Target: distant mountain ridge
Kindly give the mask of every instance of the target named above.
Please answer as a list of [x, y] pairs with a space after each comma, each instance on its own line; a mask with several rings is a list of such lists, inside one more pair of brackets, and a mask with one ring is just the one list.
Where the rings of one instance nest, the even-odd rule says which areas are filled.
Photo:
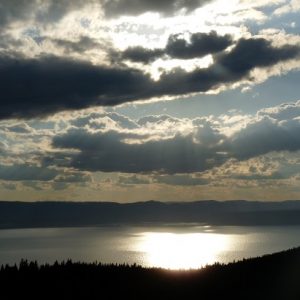
[[162, 223], [193, 222], [215, 225], [300, 225], [300, 200], [290, 200], [279, 202], [267, 202], [238, 200], [226, 201], [206, 200], [208, 201], [186, 202], [161, 202], [155, 201], [139, 202], [122, 204], [114, 202], [58, 202], [53, 201], [43, 202], [20, 202], [0, 201], [0, 228], [54, 227], [100, 226], [101, 225], [124, 224], [151, 223]]

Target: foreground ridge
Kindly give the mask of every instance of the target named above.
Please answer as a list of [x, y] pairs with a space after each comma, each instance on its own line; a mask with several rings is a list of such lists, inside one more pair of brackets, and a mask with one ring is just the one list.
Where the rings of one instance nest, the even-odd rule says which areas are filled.
[[94, 263], [85, 263], [68, 261], [59, 263], [39, 265], [35, 262], [21, 261], [19, 266], [1, 266], [0, 277], [1, 299], [15, 299], [19, 298], [42, 299], [162, 299], [290, 299], [300, 299], [300, 247], [277, 253], [226, 264], [215, 264], [198, 270], [182, 271], [173, 271], [155, 268], [144, 268], [140, 266], [123, 264], [121, 265]]

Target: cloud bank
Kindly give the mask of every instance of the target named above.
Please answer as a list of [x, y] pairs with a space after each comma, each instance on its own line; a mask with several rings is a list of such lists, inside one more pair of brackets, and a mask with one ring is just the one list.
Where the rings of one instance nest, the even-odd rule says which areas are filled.
[[241, 38], [231, 51], [217, 54], [212, 65], [206, 68], [199, 68], [189, 72], [182, 69], [175, 69], [170, 72], [163, 72], [158, 81], [154, 81], [148, 74], [139, 69], [122, 66], [110, 66], [96, 65], [89, 62], [53, 56], [44, 56], [32, 59], [20, 57], [0, 56], [0, 81], [3, 87], [1, 92], [0, 105], [0, 118], [26, 118], [42, 116], [66, 110], [77, 110], [97, 106], [111, 106], [139, 100], [148, 100], [156, 97], [177, 96], [200, 92], [207, 92], [215, 89], [222, 85], [236, 83], [249, 77], [251, 71], [257, 68], [264, 68], [273, 66], [278, 63], [297, 58], [300, 52], [300, 46], [292, 45], [284, 45], [280, 47], [272, 46], [270, 42], [262, 38], [251, 38], [247, 39]]
[[[299, 110], [300, 102], [283, 105], [272, 110], [260, 110], [255, 117], [245, 119], [242, 127], [239, 121], [233, 127], [230, 120], [226, 120], [229, 125], [228, 129], [217, 120], [211, 120], [204, 118], [198, 118], [193, 120], [177, 119], [166, 116], [144, 118], [137, 122], [136, 128], [129, 130], [121, 127], [113, 129], [98, 129], [94, 126], [96, 122], [94, 118], [87, 119], [84, 127], [72, 127], [66, 133], [53, 137], [53, 146], [57, 148], [78, 150], [79, 152], [72, 155], [69, 166], [78, 170], [112, 172], [137, 173], [155, 172], [168, 174], [202, 172], [219, 166], [232, 159], [241, 161], [256, 157], [273, 152], [288, 151], [292, 152], [300, 150], [300, 138], [298, 133], [300, 129], [300, 118], [293, 115], [295, 111]], [[230, 128], [237, 128], [230, 132]], [[289, 113], [293, 107], [293, 113]], [[282, 118], [285, 112], [286, 118]]]

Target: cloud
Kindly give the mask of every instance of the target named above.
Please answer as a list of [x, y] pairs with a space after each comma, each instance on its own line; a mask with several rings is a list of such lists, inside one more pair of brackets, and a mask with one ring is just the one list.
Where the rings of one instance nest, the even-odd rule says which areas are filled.
[[6, 153], [8, 149], [8, 147], [7, 143], [3, 141], [4, 142], [0, 141], [0, 154]]
[[142, 184], [150, 184], [151, 182], [149, 178], [148, 179], [146, 178], [135, 175], [131, 175], [133, 176], [119, 176], [118, 179], [118, 184], [122, 186]]
[[299, 134], [300, 126], [300, 119], [295, 119], [280, 121], [269, 117], [265, 117], [254, 122], [249, 123], [246, 127], [235, 134], [229, 141], [228, 149], [232, 151], [233, 156], [239, 159], [246, 159], [268, 153], [272, 151], [295, 151], [300, 150], [300, 138]]
[[199, 177], [195, 177], [188, 174], [184, 174], [182, 175], [166, 175], [154, 176], [153, 179], [155, 183], [170, 185], [181, 186], [193, 186], [204, 185], [209, 184], [210, 180], [203, 178]]
[[[16, 149], [16, 154], [8, 150], [11, 148], [15, 148], [14, 144], [11, 144], [10, 147], [5, 147], [4, 151], [0, 151], [0, 156], [1, 160], [0, 167], [0, 180], [13, 182], [18, 181], [23, 181], [27, 186], [34, 185], [42, 186], [39, 184], [35, 184], [33, 182], [39, 183], [46, 182], [72, 184], [82, 184], [91, 181], [91, 175], [86, 172], [79, 172], [65, 168], [56, 168], [55, 164], [40, 164], [42, 158], [46, 156], [45, 152], [36, 150], [33, 152], [30, 151], [31, 144], [34, 143], [36, 149], [40, 148], [40, 143], [45, 143], [46, 135], [40, 140], [36, 139], [36, 136], [28, 134], [18, 129], [19, 130], [13, 131], [15, 135], [14, 138], [16, 144], [22, 143], [22, 147], [20, 149]], [[66, 159], [65, 155], [60, 157], [58, 154], [57, 159]], [[24, 139], [25, 134], [29, 135]], [[27, 183], [32, 181], [33, 183]]]
[[16, 189], [17, 191], [17, 185], [14, 183], [10, 183], [2, 182], [1, 184], [2, 188], [9, 190], [15, 191]]
[[150, 124], [159, 124], [167, 122], [175, 123], [181, 123], [181, 121], [179, 118], [175, 118], [168, 115], [148, 115], [137, 120], [137, 124], [144, 126]]
[[[114, 112], [96, 111], [75, 112], [71, 114], [66, 113], [46, 120], [23, 122], [21, 128], [37, 128], [36, 124], [46, 123], [33, 134], [16, 131], [8, 132], [8, 136], [3, 137], [4, 152], [1, 151], [0, 180], [9, 183], [23, 182], [23, 186], [29, 187], [37, 192], [43, 190], [63, 190], [71, 187], [82, 188], [91, 187], [106, 176], [111, 176], [113, 185], [119, 188], [131, 186], [146, 185], [162, 188], [164, 185], [186, 187], [200, 186], [235, 185], [237, 181], [242, 182], [240, 187], [257, 186], [258, 181], [267, 185], [267, 181], [289, 181], [299, 173], [299, 164], [300, 142], [299, 136], [300, 122], [298, 111], [300, 107], [300, 101], [260, 110], [256, 115], [217, 117], [212, 116], [193, 119], [172, 117], [167, 115], [144, 117], [135, 121]], [[3, 121], [5, 128], [13, 127], [14, 121]], [[23, 145], [16, 149], [12, 142]], [[15, 154], [7, 151], [11, 148], [15, 149]], [[45, 126], [48, 121], [52, 126]], [[36, 149], [47, 149], [40, 152]], [[233, 124], [229, 118], [235, 119]], [[44, 127], [49, 128], [45, 132]], [[111, 174], [98, 173], [106, 172]]]
[[156, 12], [160, 13], [164, 15], [171, 15], [183, 9], [188, 12], [189, 12], [212, 1], [209, 0], [166, 0], [162, 1], [158, 0], [106, 0], [103, 5], [103, 8], [106, 16], [111, 17], [131, 15], [134, 16], [142, 14], [148, 12]]
[[91, 181], [91, 175], [83, 172], [80, 173], [76, 172], [63, 172], [59, 175], [58, 175], [54, 178], [54, 182], [59, 183], [84, 183], [90, 181]]
[[140, 70], [124, 66], [110, 67], [64, 58], [44, 56], [34, 59], [28, 59], [17, 57], [0, 56], [0, 81], [2, 85], [0, 104], [0, 118], [27, 118], [46, 115], [65, 110], [76, 110], [96, 106], [110, 106], [138, 100], [146, 100], [156, 97], [185, 95], [190, 93], [211, 91], [222, 85], [237, 82], [246, 78], [255, 67], [268, 67], [284, 61], [298, 57], [300, 48], [292, 45], [285, 45], [281, 47], [274, 47], [267, 39], [240, 39], [235, 47], [229, 52], [216, 55], [214, 64], [207, 68], [199, 69], [190, 72], [179, 69], [175, 69], [168, 73], [164, 72], [158, 81], [154, 81], [149, 75]]
[[0, 25], [2, 26], [7, 24], [8, 23], [15, 21], [29, 18], [31, 15], [32, 10], [35, 8], [36, 2], [37, 1], [31, 0], [27, 1], [9, 0], [2, 0], [0, 4]]
[[35, 21], [45, 23], [56, 22], [63, 18], [65, 15], [74, 10], [78, 10], [89, 3], [93, 3], [93, 1], [73, 0], [62, 0], [58, 1], [54, 0], [43, 0], [42, 2], [38, 0], [1, 0], [0, 7], [0, 24], [3, 26], [18, 21], [18, 22], [23, 20], [34, 19]]
[[[273, 47], [269, 41], [262, 38], [252, 38], [246, 39], [242, 38], [237, 43], [235, 47], [229, 52], [222, 53], [215, 56], [215, 60], [213, 64], [207, 68], [201, 69], [197, 69], [191, 72], [185, 72], [179, 70], [163, 74], [160, 78], [160, 84], [158, 87], [160, 94], [177, 95], [199, 92], [206, 92], [214, 89], [224, 84], [234, 83], [246, 78], [251, 79], [250, 72], [256, 68], [262, 67], [269, 67], [278, 63], [294, 58], [299, 57], [300, 51], [300, 47], [293, 45], [287, 45], [280, 47]], [[256, 79], [252, 78], [253, 82]]]
[[158, 12], [165, 15], [171, 15], [182, 9], [189, 12], [211, 1], [209, 0], [167, 0], [163, 1], [153, 0], [92, 0], [85, 1], [81, 0], [62, 0], [58, 1], [54, 0], [25, 0], [1, 0], [0, 5], [0, 24], [2, 27], [9, 26], [15, 22], [31, 20], [42, 23], [54, 23], [59, 21], [72, 11], [79, 11], [88, 5], [94, 5], [94, 9], [101, 10], [101, 5], [104, 12], [107, 17], [116, 17], [124, 15], [138, 15], [147, 12]]
[[202, 171], [210, 167], [211, 164], [222, 163], [223, 157], [215, 153], [211, 152], [209, 148], [197, 146], [193, 141], [192, 136], [184, 136], [178, 135], [172, 138], [136, 144], [122, 142], [122, 136], [116, 132], [98, 133], [90, 133], [82, 129], [72, 129], [66, 135], [56, 136], [53, 140], [53, 146], [59, 148], [76, 149], [80, 150], [80, 154], [75, 154], [72, 158], [69, 166], [79, 170], [114, 172], [136, 173], [149, 172], [182, 173], [198, 171]]
[[53, 182], [51, 186], [53, 190], [54, 190], [58, 191], [66, 189], [68, 186], [69, 185], [64, 182]]
[[274, 118], [280, 121], [286, 120], [288, 119], [292, 119], [296, 118], [300, 116], [300, 100], [293, 103], [283, 103], [275, 107], [273, 107], [262, 109], [258, 112], [258, 116], [264, 117], [265, 116], [269, 116], [270, 118]]
[[227, 75], [240, 76], [246, 74], [251, 70], [256, 67], [265, 67], [273, 65], [280, 61], [284, 61], [291, 58], [299, 55], [299, 46], [293, 46], [287, 45], [280, 47], [273, 47], [269, 41], [265, 39], [261, 38], [253, 39], [254, 38], [247, 39], [242, 38], [238, 42], [234, 49], [227, 54], [221, 54], [218, 58], [218, 64], [224, 68], [229, 74]]
[[204, 185], [209, 184], [210, 180], [204, 178], [198, 177], [188, 174], [182, 174], [178, 175], [162, 175], [142, 176], [136, 175], [126, 176], [120, 175], [118, 178], [118, 184], [122, 186], [128, 186], [151, 184], [162, 184], [174, 186], [193, 186]]
[[4, 129], [5, 131], [12, 132], [20, 134], [28, 134], [32, 133], [33, 130], [32, 129], [28, 124], [24, 123], [18, 123], [10, 126], [6, 126]]
[[64, 39], [51, 39], [52, 42], [59, 47], [63, 48], [66, 54], [68, 54], [74, 52], [81, 54], [82, 54], [87, 51], [94, 49], [96, 49], [100, 50], [101, 48], [101, 44], [93, 38], [92, 38], [88, 36], [80, 36], [78, 40], [76, 41], [72, 41]]
[[19, 165], [15, 164], [17, 165], [0, 165], [0, 180], [13, 181], [25, 181], [29, 180], [44, 181], [48, 181], [54, 179], [58, 174], [57, 170], [46, 168], [44, 168], [36, 166], [30, 166], [25, 164]]
[[127, 49], [121, 53], [121, 58], [130, 60], [134, 62], [139, 62], [147, 64], [157, 59], [166, 55], [171, 58], [182, 59], [187, 59], [200, 58], [204, 56], [209, 54], [213, 54], [224, 50], [228, 47], [233, 44], [232, 39], [230, 35], [219, 36], [214, 30], [209, 33], [194, 33], [190, 35], [190, 40], [188, 41], [180, 36], [179, 34], [169, 36], [165, 49], [149, 49], [138, 46], [136, 47], [131, 47]]
[[195, 33], [191, 34], [189, 43], [178, 35], [171, 35], [166, 46], [166, 53], [171, 57], [181, 59], [186, 59], [197, 58], [202, 57], [208, 54], [213, 54], [224, 50], [228, 47], [233, 43], [232, 39], [230, 35], [219, 36], [214, 30], [209, 33]]
[[26, 59], [20, 58], [0, 57], [0, 81], [3, 87], [0, 103], [1, 107], [0, 118], [19, 117], [29, 117], [42, 115], [70, 109], [79, 109], [97, 105], [112, 105], [140, 98], [143, 98], [144, 90], [148, 91], [152, 83], [149, 77], [138, 70], [128, 68], [124, 69], [121, 68], [117, 69], [101, 66], [96, 66], [90, 63], [55, 57], [43, 57], [39, 59]]
[[281, 6], [276, 9], [273, 13], [280, 16], [289, 13], [294, 13], [300, 11], [300, 4], [298, 0], [289, 0], [288, 3]]
[[144, 48], [140, 46], [135, 46], [137, 47], [132, 47], [128, 48], [121, 53], [119, 54], [114, 52], [115, 56], [121, 56], [117, 59], [131, 60], [129, 61], [144, 63], [144, 64], [148, 64], [161, 57], [165, 54], [164, 50], [162, 49], [150, 49]]
[[127, 117], [117, 113], [113, 112], [105, 112], [101, 113], [97, 112], [93, 112], [95, 113], [92, 113], [80, 115], [70, 120], [70, 124], [76, 127], [83, 127], [88, 125], [92, 128], [99, 129], [108, 127], [108, 123], [109, 123], [115, 127], [118, 127], [128, 129], [133, 129], [138, 127], [138, 124], [134, 121]]
[[0, 25], [3, 26], [9, 25], [14, 22], [32, 19], [43, 23], [56, 22], [62, 18], [68, 13], [73, 10], [78, 10], [86, 4], [85, 1], [79, 0], [62, 0], [58, 1], [54, 0], [47, 0], [43, 1], [35, 0], [1, 0], [0, 5]]
[[234, 174], [230, 176], [231, 179], [244, 180], [248, 180], [246, 181], [253, 180], [260, 180], [258, 181], [267, 180], [279, 180], [284, 178], [280, 173], [276, 172], [266, 175], [262, 174]]
[[[290, 111], [292, 106], [297, 110], [300, 106], [300, 101], [269, 109], [269, 116], [267, 110], [258, 111], [257, 116], [239, 119], [242, 124], [233, 131], [225, 129], [221, 118], [212, 119], [204, 118], [191, 120], [185, 119], [177, 119], [173, 126], [167, 126], [174, 121], [166, 116], [150, 116], [137, 121], [140, 127], [131, 130], [119, 128], [110, 129], [106, 128], [96, 131], [90, 131], [89, 127], [81, 128], [70, 128], [67, 132], [56, 135], [53, 139], [53, 148], [79, 151], [70, 155], [67, 166], [74, 169], [94, 172], [98, 171], [109, 172], [138, 173], [153, 173], [168, 174], [201, 172], [215, 168], [233, 159], [239, 161], [246, 160], [273, 152], [288, 151], [292, 152], [300, 150], [300, 117], [294, 117], [292, 113], [286, 114], [289, 118], [282, 120], [283, 110]], [[198, 182], [199, 177], [194, 182]]]
[[28, 187], [36, 191], [43, 191], [45, 189], [45, 185], [39, 181], [23, 181], [22, 184], [24, 187]]
[[285, 184], [291, 184], [296, 176], [299, 174], [300, 166], [299, 156], [300, 152], [299, 150], [294, 152], [285, 151], [277, 152], [271, 152], [267, 154], [240, 161], [236, 159], [231, 159], [218, 168], [206, 172], [206, 177], [216, 178], [220, 181], [224, 180], [239, 181], [244, 181], [245, 186], [250, 185], [271, 185], [270, 181], [273, 181], [275, 186], [281, 182], [285, 181]]

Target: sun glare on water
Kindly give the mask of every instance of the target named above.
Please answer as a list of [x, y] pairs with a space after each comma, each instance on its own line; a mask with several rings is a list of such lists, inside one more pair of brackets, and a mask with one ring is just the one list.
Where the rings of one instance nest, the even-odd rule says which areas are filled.
[[138, 246], [138, 250], [144, 253], [145, 264], [151, 266], [172, 269], [190, 269], [199, 268], [208, 264], [212, 264], [218, 260], [218, 255], [228, 247], [230, 238], [223, 234], [207, 233], [189, 233], [185, 234], [179, 233], [146, 232], [142, 234], [142, 239]]

